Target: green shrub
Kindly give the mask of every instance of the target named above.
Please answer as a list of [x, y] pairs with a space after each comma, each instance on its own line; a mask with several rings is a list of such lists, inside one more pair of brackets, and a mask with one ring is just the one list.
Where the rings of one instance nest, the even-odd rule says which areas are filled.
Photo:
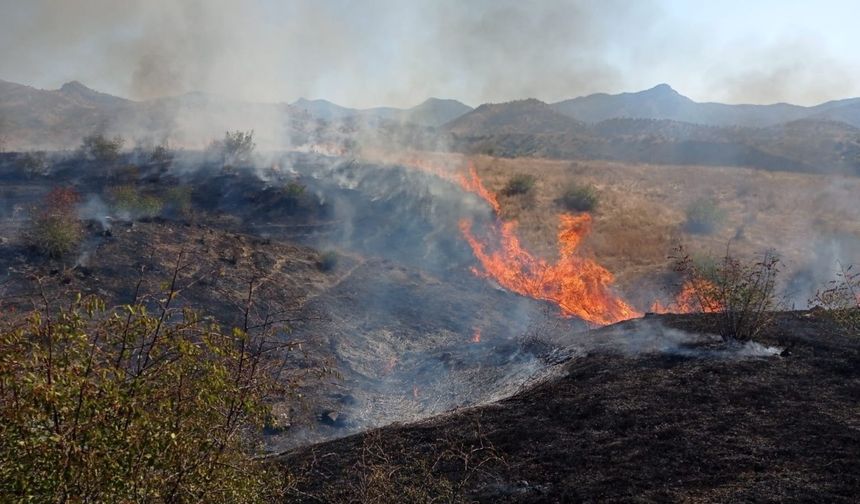
[[113, 203], [114, 210], [119, 213], [128, 215], [131, 218], [149, 218], [154, 217], [160, 214], [164, 206], [163, 202], [159, 197], [149, 194], [143, 194], [133, 186], [129, 185], [125, 185], [114, 188], [110, 191], [110, 198]]
[[53, 258], [59, 258], [77, 247], [82, 238], [82, 229], [76, 211], [76, 206], [80, 199], [78, 193], [72, 188], [56, 188], [49, 192], [42, 200], [38, 209], [34, 210], [28, 228], [25, 232], [25, 240], [39, 252]]
[[510, 196], [522, 194], [525, 194], [531, 191], [535, 185], [536, 179], [532, 174], [516, 174], [509, 179], [502, 192], [506, 195]]
[[685, 228], [688, 232], [698, 234], [710, 234], [725, 220], [725, 211], [719, 207], [713, 199], [697, 199], [688, 206], [686, 210], [686, 217]]
[[7, 322], [0, 328], [0, 502], [260, 502], [272, 497], [277, 488], [274, 470], [254, 460], [256, 435], [269, 412], [263, 401], [271, 387], [256, 339], [241, 330], [226, 332], [189, 310], [174, 312], [166, 307], [151, 315], [143, 305], [109, 309], [98, 298], [79, 298], [69, 306], [52, 313], [35, 311], [15, 323]]
[[571, 184], [563, 192], [560, 198], [561, 204], [569, 210], [582, 212], [593, 211], [598, 206], [599, 200], [598, 194], [594, 186], [590, 185]]
[[86, 137], [82, 140], [82, 144], [80, 148], [82, 154], [88, 159], [103, 162], [112, 162], [118, 159], [123, 146], [125, 142], [124, 138], [120, 136], [116, 136], [112, 138], [108, 138], [101, 134], [94, 134]]
[[192, 191], [190, 186], [184, 185], [174, 186], [167, 190], [164, 197], [165, 207], [170, 211], [178, 215], [183, 216], [188, 215], [192, 207]]

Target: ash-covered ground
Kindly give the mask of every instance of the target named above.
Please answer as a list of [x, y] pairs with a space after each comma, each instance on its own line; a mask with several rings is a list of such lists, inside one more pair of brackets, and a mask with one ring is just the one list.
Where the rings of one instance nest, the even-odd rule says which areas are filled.
[[[227, 325], [241, 326], [250, 288], [253, 318], [278, 322], [277, 338], [292, 349], [285, 354], [283, 380], [292, 387], [290, 395], [274, 401], [275, 421], [266, 434], [270, 449], [279, 450], [392, 423], [418, 420], [431, 415], [508, 396], [547, 369], [548, 348], [531, 344], [535, 331], [561, 338], [582, 323], [558, 318], [556, 310], [542, 302], [514, 295], [472, 274], [472, 252], [459, 236], [458, 219], [467, 216], [478, 222], [492, 220], [492, 212], [482, 200], [437, 177], [394, 166], [364, 165], [348, 160], [309, 155], [274, 155], [264, 169], [249, 166], [226, 170], [197, 153], [189, 153], [170, 164], [145, 163], [118, 169], [84, 161], [72, 154], [57, 154], [47, 174], [27, 177], [16, 168], [15, 155], [7, 155], [0, 177], [4, 179], [1, 264], [4, 303], [23, 308], [41, 303], [42, 295], [58, 302], [77, 292], [97, 294], [118, 305], [160, 292], [178, 266], [179, 301]], [[29, 212], [52, 187], [73, 187], [81, 196], [80, 215], [85, 221], [85, 238], [79, 250], [59, 260], [43, 259], [27, 248], [24, 237]], [[131, 184], [146, 194], [161, 195], [176, 187], [188, 187], [192, 207], [180, 213], [167, 204], [157, 216], [139, 216], [114, 209], [111, 188]]]

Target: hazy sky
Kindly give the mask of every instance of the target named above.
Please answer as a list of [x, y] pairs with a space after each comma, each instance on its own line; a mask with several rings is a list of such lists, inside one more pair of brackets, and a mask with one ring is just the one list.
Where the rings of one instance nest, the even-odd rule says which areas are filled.
[[764, 0], [695, 1], [691, 0], [414, 0], [293, 0], [140, 0], [0, 0], [0, 78], [50, 89], [75, 78], [96, 89], [137, 99], [199, 90], [255, 101], [292, 101], [299, 97], [324, 98], [349, 106], [413, 105], [430, 96], [456, 98], [472, 105], [529, 97], [554, 101], [599, 91], [614, 92], [640, 90], [664, 82], [697, 101], [768, 103], [783, 101], [808, 104], [860, 94], [860, 29], [860, 2], [847, 0], [792, 1]]

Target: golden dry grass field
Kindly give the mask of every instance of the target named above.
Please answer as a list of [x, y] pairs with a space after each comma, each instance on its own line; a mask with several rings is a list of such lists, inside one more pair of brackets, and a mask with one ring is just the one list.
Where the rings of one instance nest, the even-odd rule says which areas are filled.
[[[583, 252], [591, 255], [616, 275], [618, 288], [630, 300], [642, 308], [652, 300], [655, 290], [672, 289], [665, 279], [671, 268], [670, 254], [681, 243], [691, 252], [721, 256], [729, 245], [732, 255], [753, 257], [771, 248], [781, 255], [784, 264], [782, 277], [786, 280], [813, 266], [819, 270], [835, 266], [833, 257], [821, 250], [835, 240], [860, 240], [860, 179], [856, 178], [729, 167], [648, 165], [598, 161], [562, 161], [528, 158], [498, 158], [487, 156], [473, 156], [468, 159], [473, 162], [486, 187], [498, 194], [503, 219], [518, 221], [521, 240], [534, 253], [551, 260], [557, 256], [556, 234], [559, 214], [565, 210], [557, 200], [571, 183], [593, 185], [600, 200], [595, 211], [593, 231], [583, 244]], [[699, 199], [713, 199], [726, 214], [712, 234], [693, 234], [685, 230], [686, 208]], [[534, 188], [527, 194], [505, 196], [502, 190], [513, 175], [525, 172], [536, 177]], [[468, 160], [458, 154], [419, 153], [409, 156], [452, 165], [463, 165]], [[860, 257], [839, 257], [844, 262], [859, 262]], [[375, 156], [376, 160], [396, 162], [396, 158]], [[805, 293], [791, 293], [797, 299], [808, 299]]]

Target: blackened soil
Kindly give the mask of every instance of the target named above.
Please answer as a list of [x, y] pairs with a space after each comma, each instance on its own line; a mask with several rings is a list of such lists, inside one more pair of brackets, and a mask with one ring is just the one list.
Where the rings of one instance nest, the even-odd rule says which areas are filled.
[[[361, 477], [362, 457], [366, 457], [368, 436], [373, 436], [401, 474], [423, 458], [434, 469], [434, 477], [451, 479], [466, 501], [494, 502], [857, 502], [860, 485], [860, 339], [839, 333], [820, 313], [782, 313], [775, 326], [760, 342], [786, 349], [782, 357], [720, 359], [661, 354], [635, 356], [592, 354], [564, 363], [565, 375], [499, 402], [410, 425], [390, 426], [373, 433], [357, 435], [285, 454], [276, 459], [289, 471], [305, 471], [296, 498], [311, 502], [324, 493], [334, 500], [354, 498]], [[473, 447], [476, 463], [491, 445], [504, 460], [488, 460], [481, 470], [467, 469], [463, 463], [439, 463], [440, 456], [449, 446]], [[665, 325], [696, 332], [714, 331], [714, 320], [699, 316], [663, 316]]]

